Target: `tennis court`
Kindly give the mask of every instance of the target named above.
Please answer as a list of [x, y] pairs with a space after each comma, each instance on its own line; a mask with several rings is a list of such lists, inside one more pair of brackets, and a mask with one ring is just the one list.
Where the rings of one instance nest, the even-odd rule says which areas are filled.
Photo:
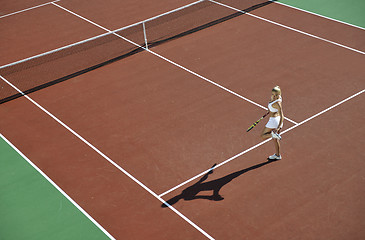
[[[348, 22], [336, 15], [321, 16], [321, 6], [309, 5], [301, 6], [299, 1], [226, 0], [186, 1], [93, 1], [62, 0], [53, 2], [35, 1], [31, 3], [8, 2], [0, 14], [0, 30], [5, 37], [0, 39], [0, 100], [0, 121], [2, 170], [1, 174], [3, 213], [0, 222], [0, 239], [117, 239], [363, 239], [365, 235], [365, 168], [363, 148], [364, 144], [365, 36], [365, 18], [350, 16]], [[266, 112], [271, 89], [278, 84], [283, 91], [285, 121], [282, 136], [283, 160], [270, 162], [266, 158], [274, 152], [274, 144], [269, 140], [262, 141], [259, 136], [265, 123], [261, 123], [247, 134], [246, 129]], [[364, 7], [362, 3], [352, 1], [352, 10]], [[222, 199], [212, 197], [218, 191]]]

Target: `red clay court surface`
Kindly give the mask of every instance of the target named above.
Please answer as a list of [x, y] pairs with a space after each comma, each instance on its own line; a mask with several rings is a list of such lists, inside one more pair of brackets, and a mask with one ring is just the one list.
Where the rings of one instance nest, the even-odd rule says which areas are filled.
[[[42, 90], [29, 94], [32, 99], [71, 129], [66, 128], [33, 103], [24, 97], [0, 105], [0, 132], [28, 157], [116, 239], [284, 239], [365, 239], [364, 142], [365, 34], [363, 30], [276, 4], [270, 4], [250, 13], [301, 31], [296, 31], [245, 14], [203, 30], [163, 44]], [[48, 5], [5, 18], [1, 27], [12, 39], [0, 44], [3, 55], [0, 59], [2, 65], [97, 35], [105, 31], [54, 5]], [[93, 0], [86, 5], [76, 1], [61, 1], [56, 3], [110, 30], [131, 24], [189, 3], [189, 1], [159, 1], [149, 7], [132, 1], [111, 1], [99, 7], [102, 1]], [[284, 160], [267, 163], [265, 158], [273, 153], [273, 143], [263, 143], [259, 138], [263, 123], [250, 132], [244, 130], [266, 111], [244, 98], [266, 107], [271, 88], [279, 84], [283, 90], [285, 120], [282, 144]], [[187, 218], [185, 219], [168, 208], [162, 208], [158, 195], [165, 201], [180, 195], [184, 189], [195, 186], [200, 195], [210, 195], [215, 188], [225, 199], [221, 201], [212, 201], [208, 199], [180, 200], [172, 206]], [[202, 183], [197, 182], [214, 163], [223, 163]], [[146, 186], [151, 192], [140, 186], [122, 171], [109, 162], [106, 158], [118, 165]], [[170, 189], [198, 175], [200, 175], [175, 190]], [[120, 14], [120, 8], [132, 9], [126, 15]], [[303, 32], [331, 41], [325, 41], [307, 35]], [[83, 142], [78, 136], [86, 140], [94, 149]], [[13, 11], [21, 10], [15, 4]], [[172, 63], [154, 53], [169, 59]]]

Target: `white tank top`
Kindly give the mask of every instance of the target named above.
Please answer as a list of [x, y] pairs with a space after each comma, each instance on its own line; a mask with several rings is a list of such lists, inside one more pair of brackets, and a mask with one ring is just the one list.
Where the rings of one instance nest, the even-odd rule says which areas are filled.
[[278, 109], [274, 108], [272, 105], [275, 103], [280, 101], [281, 102], [282, 101], [281, 96], [280, 98], [268, 104], [268, 109], [272, 112], [278, 112]]

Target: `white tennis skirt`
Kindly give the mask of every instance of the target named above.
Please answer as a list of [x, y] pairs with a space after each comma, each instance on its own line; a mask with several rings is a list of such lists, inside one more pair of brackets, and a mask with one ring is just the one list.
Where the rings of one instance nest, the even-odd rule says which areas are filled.
[[[278, 128], [280, 121], [280, 116], [276, 116], [278, 117], [270, 117], [268, 122], [265, 127], [267, 128], [276, 129]], [[283, 126], [283, 122], [281, 125], [281, 129]]]

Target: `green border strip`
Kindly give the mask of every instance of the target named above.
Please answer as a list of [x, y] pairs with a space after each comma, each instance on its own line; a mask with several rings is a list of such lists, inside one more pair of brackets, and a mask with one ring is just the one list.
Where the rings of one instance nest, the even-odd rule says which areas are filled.
[[0, 174], [0, 210], [2, 216], [0, 218], [0, 239], [38, 239], [98, 239], [110, 239], [115, 240], [115, 238], [110, 234], [69, 196], [41, 170], [0, 133], [0, 156], [2, 156]]
[[365, 10], [365, 1], [361, 0], [333, 1], [335, 0], [305, 0], [307, 1], [299, 0], [278, 0], [280, 1], [271, 0], [275, 3], [283, 5], [289, 7], [318, 16], [347, 25], [365, 30], [365, 14], [363, 13]]

